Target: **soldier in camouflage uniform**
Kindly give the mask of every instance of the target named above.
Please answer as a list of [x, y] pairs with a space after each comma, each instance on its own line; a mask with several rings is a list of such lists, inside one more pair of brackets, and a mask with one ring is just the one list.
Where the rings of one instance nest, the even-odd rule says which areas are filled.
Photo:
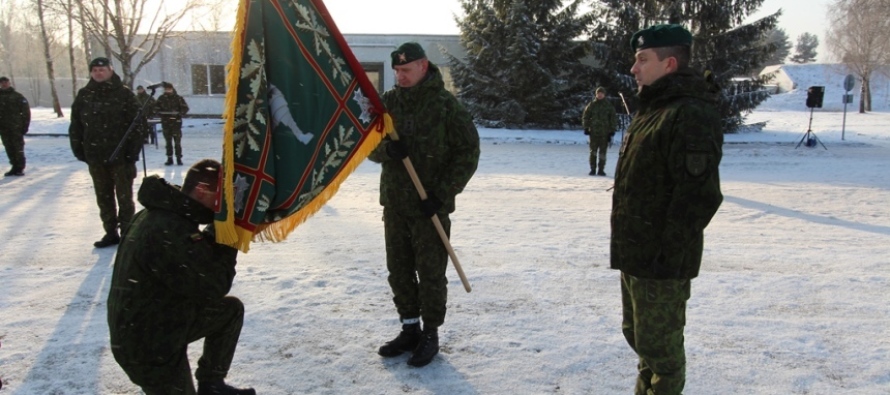
[[230, 367], [243, 324], [244, 306], [239, 299], [228, 295], [235, 275], [237, 249], [216, 243], [211, 224], [201, 232], [198, 225], [212, 223], [218, 194], [220, 163], [206, 158], [192, 166], [186, 174], [182, 187], [172, 185], [155, 175], [145, 178], [139, 191], [138, 200], [145, 208], [135, 215], [132, 225], [123, 232], [123, 241], [116, 256], [108, 300], [108, 320], [111, 350], [115, 359], [132, 381], [149, 394], [195, 394], [187, 352], [187, 344], [203, 338], [203, 354], [199, 360], [195, 376], [198, 382], [198, 394], [256, 394], [253, 389], [238, 389], [225, 384], [224, 380]]
[[23, 176], [26, 163], [24, 152], [24, 136], [29, 130], [31, 116], [29, 103], [25, 97], [19, 93], [12, 87], [8, 78], [4, 76], [0, 78], [0, 137], [12, 167], [4, 176]]
[[[406, 352], [413, 352], [407, 363], [418, 368], [427, 365], [439, 351], [438, 327], [443, 324], [446, 312], [447, 286], [446, 272], [448, 253], [430, 219], [434, 214], [438, 216], [446, 232], [450, 232], [449, 214], [455, 210], [455, 198], [464, 188], [476, 170], [480, 153], [478, 133], [470, 115], [444, 86], [442, 75], [436, 65], [430, 63], [419, 43], [404, 43], [390, 55], [398, 86], [384, 93], [383, 102], [393, 118], [399, 141], [386, 139], [369, 155], [371, 160], [382, 164], [380, 188], [380, 202], [383, 207], [383, 215], [387, 256], [388, 279], [403, 329], [396, 338], [379, 348], [378, 354], [385, 357], [394, 357]], [[410, 158], [428, 195], [428, 200], [421, 201], [403, 163], [405, 157]]]
[[590, 149], [589, 160], [590, 170], [589, 175], [594, 175], [605, 176], [604, 168], [606, 163], [606, 153], [610, 142], [614, 135], [617, 125], [617, 117], [615, 109], [605, 98], [606, 93], [604, 87], [597, 87], [595, 93], [595, 98], [585, 108], [582, 115], [582, 125], [585, 131], [584, 133], [589, 136], [589, 145]]
[[[139, 85], [136, 89], [136, 98], [139, 105], [143, 112], [143, 116], [146, 120], [153, 117], [154, 107], [156, 100], [153, 96], [146, 92], [143, 86]], [[147, 143], [155, 144], [157, 135], [150, 125], [148, 130], [147, 130], [145, 142]]]
[[171, 83], [165, 82], [163, 84], [165, 92], [157, 100], [155, 104], [155, 112], [161, 119], [162, 130], [165, 141], [165, 146], [167, 158], [165, 165], [172, 165], [175, 152], [177, 165], [182, 165], [182, 149], [181, 145], [182, 131], [182, 116], [188, 113], [189, 109], [188, 105], [182, 97], [178, 95]]
[[[94, 247], [101, 248], [119, 244], [118, 227], [122, 230], [129, 224], [135, 211], [132, 188], [136, 173], [135, 163], [139, 157], [145, 130], [144, 119], [137, 119], [138, 104], [132, 91], [124, 86], [107, 58], [99, 57], [90, 62], [91, 79], [85, 87], [79, 90], [71, 108], [69, 135], [72, 152], [77, 159], [87, 163], [94, 187], [105, 234], [102, 239], [94, 243]], [[117, 156], [111, 161], [111, 156], [122, 141], [128, 129], [135, 122], [135, 128], [127, 138]]]
[[703, 247], [703, 231], [722, 202], [718, 168], [722, 155], [721, 123], [715, 106], [719, 91], [715, 84], [689, 68], [692, 35], [680, 25], [656, 25], [634, 33], [631, 43], [636, 55], [632, 71], [638, 84], [639, 109], [628, 129], [619, 154], [615, 177], [611, 223], [611, 268], [620, 270], [623, 313], [622, 330], [627, 341], [639, 358], [635, 395], [680, 395], [685, 385], [685, 367], [684, 332], [686, 303], [690, 295], [690, 283], [699, 273]]

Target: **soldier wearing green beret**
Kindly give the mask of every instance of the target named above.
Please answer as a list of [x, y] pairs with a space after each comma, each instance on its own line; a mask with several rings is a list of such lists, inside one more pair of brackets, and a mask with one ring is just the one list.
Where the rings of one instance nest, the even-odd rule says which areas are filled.
[[582, 114], [582, 125], [585, 131], [584, 133], [589, 136], [589, 146], [590, 150], [589, 159], [590, 170], [589, 175], [594, 175], [605, 176], [606, 154], [609, 144], [614, 135], [617, 124], [617, 115], [613, 106], [605, 99], [606, 93], [605, 88], [601, 87], [597, 87], [595, 91], [595, 98], [585, 108]]
[[[384, 357], [394, 357], [407, 352], [413, 353], [406, 363], [419, 368], [430, 363], [439, 350], [438, 327], [443, 324], [446, 312], [447, 284], [446, 271], [448, 254], [430, 218], [437, 215], [446, 233], [450, 230], [449, 214], [455, 210], [455, 198], [464, 188], [476, 170], [480, 153], [478, 132], [469, 113], [444, 86], [442, 75], [437, 66], [428, 60], [422, 47], [416, 43], [410, 42], [402, 45], [390, 54], [397, 82], [395, 87], [382, 95], [384, 105], [392, 116], [399, 139], [394, 141], [387, 136], [368, 158], [381, 164], [380, 201], [382, 205], [387, 256], [388, 280], [394, 295], [393, 299], [402, 324], [402, 330], [396, 338], [380, 347], [377, 353]], [[429, 197], [421, 201], [403, 162], [406, 157], [410, 159]]]
[[639, 357], [635, 395], [680, 395], [685, 385], [686, 367], [684, 336], [686, 303], [690, 295], [691, 280], [699, 274], [703, 248], [703, 231], [722, 202], [718, 168], [722, 155], [723, 139], [720, 120], [716, 107], [719, 89], [712, 81], [689, 68], [692, 40], [691, 33], [680, 25], [657, 25], [635, 32], [630, 43], [635, 52], [635, 62], [631, 70], [638, 84], [639, 109], [629, 126], [620, 150], [615, 177], [611, 222], [612, 231], [610, 255], [611, 267], [620, 271], [623, 314], [622, 330], [626, 340]]

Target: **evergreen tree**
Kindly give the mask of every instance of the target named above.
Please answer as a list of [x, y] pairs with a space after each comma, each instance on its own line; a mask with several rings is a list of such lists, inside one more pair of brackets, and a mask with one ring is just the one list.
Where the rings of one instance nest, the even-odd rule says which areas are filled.
[[578, 8], [583, 0], [575, 0], [563, 9], [561, 0], [461, 0], [465, 17], [457, 22], [461, 31], [461, 42], [468, 54], [463, 61], [451, 56], [450, 61], [455, 85], [459, 90], [458, 97], [475, 117], [476, 121], [483, 125], [517, 127], [525, 125], [550, 128], [557, 128], [577, 123], [589, 89], [589, 83], [586, 78], [592, 74], [592, 68], [581, 64], [580, 59], [587, 55], [586, 42], [576, 39], [586, 31], [593, 17], [589, 14], [578, 16]]
[[798, 37], [797, 43], [795, 49], [795, 53], [790, 60], [795, 63], [801, 64], [814, 62], [817, 56], [816, 48], [819, 46], [818, 38], [816, 35], [808, 33], [804, 33]]
[[784, 29], [776, 28], [771, 31], [766, 37], [765, 44], [771, 44], [776, 46], [776, 51], [765, 61], [764, 66], [782, 64], [784, 64], [790, 53], [792, 46], [791, 42]]
[[724, 90], [719, 106], [724, 122], [724, 132], [734, 131], [744, 121], [744, 116], [770, 95], [762, 87], [765, 81], [757, 77], [742, 83], [734, 83], [731, 77], [755, 74], [777, 50], [777, 46], [766, 41], [767, 35], [775, 28], [781, 11], [747, 24], [740, 23], [745, 17], [759, 8], [764, 0], [599, 0], [595, 4], [595, 20], [599, 22], [591, 28], [591, 40], [595, 56], [600, 62], [599, 78], [608, 81], [604, 84], [624, 93], [633, 109], [637, 87], [630, 71], [635, 57], [628, 42], [635, 31], [655, 24], [666, 23], [681, 24], [693, 33], [692, 68], [712, 71], [716, 81]]

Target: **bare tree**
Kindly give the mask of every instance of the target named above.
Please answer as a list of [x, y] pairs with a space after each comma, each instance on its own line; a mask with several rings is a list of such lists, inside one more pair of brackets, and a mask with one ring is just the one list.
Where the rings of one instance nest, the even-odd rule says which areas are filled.
[[136, 76], [146, 64], [150, 63], [162, 47], [165, 40], [175, 34], [174, 29], [186, 15], [205, 6], [206, 0], [182, 0], [174, 2], [170, 11], [163, 0], [77, 0], [83, 5], [82, 23], [87, 26], [89, 31], [96, 32], [100, 38], [107, 36], [111, 43], [102, 42], [106, 47], [106, 52], [119, 61], [120, 65], [119, 72], [125, 85], [131, 87]]
[[15, 0], [0, 0], [0, 56], [3, 60], [3, 67], [7, 70], [6, 75], [14, 82], [14, 70], [12, 60], [15, 49], [12, 31], [14, 13], [11, 11], [16, 8]]
[[51, 55], [52, 40], [47, 31], [46, 24], [44, 0], [36, 0], [36, 6], [40, 24], [41, 36], [43, 41], [47, 75], [49, 82], [53, 103], [53, 108], [59, 118], [64, 117], [56, 88], [52, 53]]
[[859, 77], [861, 82], [860, 113], [871, 111], [871, 97], [870, 82], [872, 74], [876, 71], [881, 71], [890, 61], [890, 17], [890, 0], [835, 0], [828, 8], [829, 27], [826, 34], [826, 44], [830, 54], [846, 66]]

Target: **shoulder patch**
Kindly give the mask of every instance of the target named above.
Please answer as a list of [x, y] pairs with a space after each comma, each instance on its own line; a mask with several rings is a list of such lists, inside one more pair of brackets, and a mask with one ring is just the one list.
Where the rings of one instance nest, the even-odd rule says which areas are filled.
[[691, 175], [696, 177], [700, 176], [705, 173], [707, 168], [708, 156], [708, 152], [688, 152], [686, 156], [686, 171]]

